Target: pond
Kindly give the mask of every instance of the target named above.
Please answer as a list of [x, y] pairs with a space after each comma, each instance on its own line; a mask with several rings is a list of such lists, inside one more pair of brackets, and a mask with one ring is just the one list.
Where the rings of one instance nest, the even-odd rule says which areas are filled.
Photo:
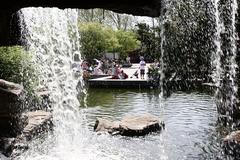
[[146, 90], [102, 89], [90, 89], [88, 92], [88, 97], [86, 102], [88, 107], [85, 111], [88, 124], [91, 130], [97, 117], [104, 117], [113, 120], [120, 119], [127, 115], [135, 115], [143, 113], [150, 113], [159, 117], [165, 122], [166, 128], [160, 134], [153, 134], [143, 137], [128, 138], [124, 137], [109, 137], [101, 139], [101, 150], [108, 153], [108, 155], [118, 155], [119, 159], [144, 159], [148, 160], [165, 159], [175, 160], [180, 159], [217, 159], [217, 157], [221, 158], [222, 156], [220, 144], [222, 136], [221, 136], [217, 122], [217, 112], [213, 97], [207, 94], [195, 92], [189, 93], [178, 92], [163, 100], [163, 104], [159, 104], [160, 100], [158, 92], [153, 90]]
[[[175, 92], [169, 97], [165, 99], [160, 104], [159, 92], [155, 90], [141, 90], [119, 89], [89, 89], [87, 98], [85, 100], [86, 107], [81, 107], [81, 116], [83, 116], [82, 126], [81, 130], [75, 132], [71, 135], [72, 139], [68, 139], [68, 143], [62, 143], [65, 138], [50, 134], [44, 139], [37, 139], [31, 142], [29, 150], [16, 159], [25, 160], [64, 160], [68, 159], [99, 160], [174, 160], [210, 159], [224, 159], [223, 153], [221, 147], [221, 139], [223, 138], [222, 129], [217, 122], [217, 112], [213, 97], [207, 93], [193, 92], [188, 93], [182, 92]], [[131, 137], [113, 136], [106, 134], [99, 134], [93, 131], [93, 127], [98, 116], [112, 120], [118, 120], [127, 115], [137, 115], [143, 113], [150, 113], [159, 117], [165, 122], [165, 129], [160, 133], [155, 133], [142, 137]], [[69, 125], [75, 126], [74, 122], [68, 121]]]

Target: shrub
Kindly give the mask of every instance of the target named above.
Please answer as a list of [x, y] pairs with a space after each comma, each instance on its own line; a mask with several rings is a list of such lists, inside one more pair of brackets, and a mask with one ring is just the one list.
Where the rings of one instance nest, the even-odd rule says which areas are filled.
[[30, 54], [22, 47], [20, 46], [13, 46], [9, 47], [0, 47], [0, 78], [9, 81], [17, 83], [22, 84], [27, 91], [32, 91], [34, 87], [34, 85], [36, 81], [36, 77], [34, 74], [34, 68], [32, 63]]

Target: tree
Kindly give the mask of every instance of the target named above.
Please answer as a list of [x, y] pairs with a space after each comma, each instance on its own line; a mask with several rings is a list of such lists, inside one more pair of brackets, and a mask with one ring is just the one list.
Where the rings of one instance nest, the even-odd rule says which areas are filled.
[[78, 10], [79, 20], [81, 22], [95, 22], [103, 24], [105, 19], [105, 10], [103, 9], [91, 9], [85, 10], [87, 9], [81, 9], [83, 10]]
[[135, 26], [137, 26], [136, 32], [138, 36], [138, 39], [141, 43], [141, 53], [147, 60], [152, 61], [157, 58], [157, 60], [160, 56], [160, 52], [158, 47], [157, 47], [160, 43], [160, 38], [158, 35], [160, 34], [155, 34], [159, 32], [160, 32], [159, 28], [150, 27], [150, 26], [145, 23], [139, 23]]
[[168, 19], [163, 26], [165, 31], [164, 33], [166, 41], [164, 47], [165, 53], [164, 58], [167, 68], [167, 72], [175, 72], [178, 78], [183, 79], [192, 79], [190, 80], [199, 79], [208, 80], [211, 73], [211, 54], [214, 49], [214, 45], [212, 39], [214, 35], [214, 22], [212, 18], [212, 6], [206, 1], [202, 1], [192, 0], [190, 1], [171, 1], [170, 6], [168, 9], [167, 18]]
[[79, 25], [80, 40], [81, 46], [81, 50], [87, 60], [88, 59], [98, 58], [102, 57], [105, 52], [117, 52], [121, 54], [123, 56], [125, 56], [127, 52], [137, 49], [140, 45], [140, 43], [137, 39], [137, 38], [136, 34], [131, 31], [127, 31], [119, 30], [116, 31], [109, 27], [98, 23], [83, 23]]
[[123, 30], [125, 31], [130, 29], [134, 27], [134, 22], [135, 24], [134, 17], [129, 15], [124, 14], [120, 14], [110, 11], [106, 11], [106, 24], [109, 25], [110, 25], [115, 28], [119, 30]]
[[118, 30], [117, 32], [116, 30], [116, 36], [118, 40], [119, 46], [117, 49], [118, 52], [121, 53], [122, 56], [125, 57], [127, 53], [135, 50], [139, 48], [141, 43], [139, 42], [141, 41], [137, 40], [137, 34], [133, 32], [129, 31]]
[[124, 14], [120, 14], [110, 11], [102, 9], [90, 9], [88, 10], [80, 10], [78, 11], [79, 17], [79, 21], [82, 22], [94, 22], [103, 24], [111, 27], [112, 28], [120, 30], [120, 29], [125, 31], [133, 28], [134, 26], [135, 21], [133, 16]]
[[96, 23], [81, 23], [79, 29], [80, 27], [79, 31], [81, 36], [80, 35], [81, 50], [84, 55], [86, 59], [98, 58], [101, 57], [106, 50], [109, 44], [107, 41], [107, 37], [105, 33], [105, 29], [102, 24]]

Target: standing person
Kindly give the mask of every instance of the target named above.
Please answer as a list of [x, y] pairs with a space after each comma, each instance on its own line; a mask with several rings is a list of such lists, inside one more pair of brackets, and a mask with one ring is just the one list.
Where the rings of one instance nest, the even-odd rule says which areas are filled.
[[144, 57], [141, 56], [140, 59], [140, 64], [139, 62], [140, 68], [139, 66], [140, 70], [140, 75], [141, 79], [144, 79], [145, 71], [146, 62], [144, 61]]
[[128, 55], [126, 58], [126, 62], [127, 64], [131, 64], [130, 59], [130, 57]]

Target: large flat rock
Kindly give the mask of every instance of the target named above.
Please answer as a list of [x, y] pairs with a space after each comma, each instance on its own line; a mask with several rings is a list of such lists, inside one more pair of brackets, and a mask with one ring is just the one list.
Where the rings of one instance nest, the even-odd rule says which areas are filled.
[[157, 132], [162, 130], [163, 127], [164, 129], [164, 124], [161, 122], [160, 122], [159, 118], [153, 115], [149, 114], [145, 114], [145, 115], [132, 116], [124, 117], [121, 121], [117, 121], [113, 122], [105, 119], [100, 118], [98, 119], [97, 120], [94, 127], [94, 131], [99, 132], [107, 132], [111, 134], [119, 134], [125, 136], [143, 136], [152, 132]]
[[145, 135], [151, 132], [154, 132], [162, 130], [160, 129], [162, 128], [158, 117], [149, 114], [145, 114], [147, 115], [137, 116], [126, 117], [120, 122], [119, 127], [120, 133], [121, 135], [130, 136], [140, 136]]

